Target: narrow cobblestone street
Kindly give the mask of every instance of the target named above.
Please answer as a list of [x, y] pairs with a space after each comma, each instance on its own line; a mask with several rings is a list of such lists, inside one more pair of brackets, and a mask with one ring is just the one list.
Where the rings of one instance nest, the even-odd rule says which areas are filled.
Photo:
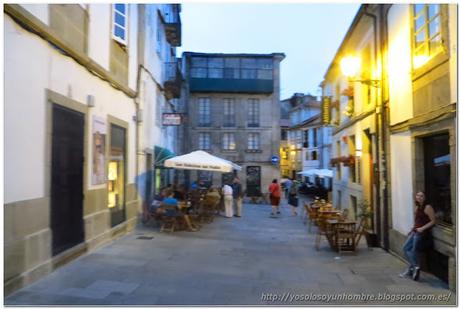
[[[314, 249], [314, 227], [310, 233], [299, 217], [290, 217], [288, 206], [283, 203], [281, 218], [269, 218], [270, 206], [245, 204], [242, 218], [231, 218], [218, 217], [210, 224], [205, 225], [197, 232], [159, 233], [156, 227], [140, 227], [133, 232], [58, 269], [48, 276], [6, 298], [6, 305], [184, 305], [271, 305], [354, 304], [358, 303], [403, 305], [442, 304], [455, 304], [455, 297], [441, 281], [423, 272], [419, 282], [397, 277], [406, 265], [402, 261], [379, 248], [368, 249], [363, 239], [356, 254], [345, 253], [339, 256], [330, 249], [324, 239], [319, 252]], [[341, 300], [315, 301], [301, 299], [301, 295], [339, 295], [343, 293], [378, 296], [386, 293], [386, 297], [398, 295], [450, 295], [449, 301], [421, 301], [397, 302], [385, 301], [363, 302]], [[274, 295], [284, 296], [284, 300], [273, 301]]]

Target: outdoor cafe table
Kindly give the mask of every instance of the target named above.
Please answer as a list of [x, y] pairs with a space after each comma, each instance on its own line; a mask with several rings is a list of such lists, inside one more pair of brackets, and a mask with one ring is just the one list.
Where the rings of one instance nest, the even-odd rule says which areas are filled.
[[339, 252], [340, 252], [342, 244], [340, 240], [345, 240], [344, 244], [347, 249], [354, 251], [355, 247], [355, 233], [354, 233], [356, 226], [356, 221], [343, 221], [335, 219], [326, 219], [326, 226], [328, 230], [326, 234], [331, 248]]

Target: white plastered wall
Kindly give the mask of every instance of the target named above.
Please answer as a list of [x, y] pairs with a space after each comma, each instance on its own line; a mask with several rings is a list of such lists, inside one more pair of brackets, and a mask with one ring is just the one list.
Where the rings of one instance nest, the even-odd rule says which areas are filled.
[[410, 132], [405, 132], [400, 134], [395, 134], [390, 137], [391, 148], [390, 153], [392, 159], [391, 170], [391, 194], [392, 216], [393, 228], [399, 232], [405, 234], [409, 231], [413, 221], [412, 206], [413, 201], [412, 196], [412, 168], [411, 145], [411, 137]]
[[406, 4], [394, 4], [390, 9], [388, 16], [388, 72], [390, 103], [390, 124], [393, 125], [409, 119], [413, 116], [412, 93], [411, 66], [411, 52], [410, 19], [410, 5]]
[[458, 16], [457, 12], [458, 6], [457, 4], [449, 4], [449, 35], [450, 63], [450, 79], [451, 99], [451, 103], [457, 103], [458, 83], [458, 78], [457, 76], [458, 72], [457, 57], [458, 39], [457, 35], [458, 31], [457, 32], [458, 26]]
[[89, 57], [103, 67], [104, 69], [109, 70], [110, 41], [111, 37], [110, 21], [111, 19], [111, 4], [89, 4], [89, 10], [90, 16], [97, 16], [97, 18], [90, 18], [89, 21], [88, 51]]
[[[388, 16], [389, 33], [388, 34], [388, 60], [390, 115], [390, 124], [393, 125], [404, 121], [413, 117], [413, 105], [411, 71], [411, 45], [410, 22], [410, 4], [395, 4], [390, 9]], [[392, 216], [393, 228], [403, 234], [407, 233], [412, 223], [412, 170], [411, 137], [410, 132], [404, 132], [390, 136], [391, 178], [391, 194]]]
[[30, 13], [36, 17], [44, 23], [44, 24], [49, 25], [49, 13], [48, 4], [21, 4], [21, 8], [22, 7]]
[[8, 46], [5, 50], [5, 75], [10, 77], [5, 82], [5, 180], [5, 203], [43, 197], [48, 194], [45, 190], [45, 182], [46, 168], [45, 163], [46, 143], [46, 88], [51, 90], [81, 103], [86, 104], [87, 95], [94, 95], [95, 107], [90, 109], [86, 123], [89, 143], [85, 156], [89, 166], [86, 182], [91, 189], [91, 145], [92, 116], [96, 115], [107, 120], [107, 114], [129, 123], [128, 142], [127, 148], [129, 161], [127, 164], [128, 168], [127, 183], [133, 183], [135, 172], [135, 124], [131, 117], [136, 113], [133, 100], [120, 91], [113, 88], [106, 82], [91, 74], [69, 57], [65, 57], [43, 40], [17, 26], [10, 18], [5, 16], [5, 40]]
[[[4, 153], [4, 188], [5, 192], [4, 203], [37, 198], [44, 196], [44, 174], [45, 150], [44, 146], [45, 136], [44, 121], [46, 113], [45, 106], [45, 90], [48, 80], [49, 56], [50, 50], [45, 45], [40, 38], [27, 36], [27, 40], [23, 40], [24, 32], [8, 16], [4, 14], [4, 33], [5, 37], [4, 62], [5, 77], [4, 84], [4, 97], [5, 103], [4, 112], [5, 128]], [[30, 50], [35, 50], [31, 55]]]

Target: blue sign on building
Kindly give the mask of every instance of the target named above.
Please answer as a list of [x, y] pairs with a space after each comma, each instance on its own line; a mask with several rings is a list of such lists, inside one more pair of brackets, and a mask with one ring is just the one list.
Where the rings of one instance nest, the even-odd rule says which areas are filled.
[[271, 162], [274, 164], [277, 164], [279, 161], [279, 157], [275, 155], [274, 154], [271, 158]]

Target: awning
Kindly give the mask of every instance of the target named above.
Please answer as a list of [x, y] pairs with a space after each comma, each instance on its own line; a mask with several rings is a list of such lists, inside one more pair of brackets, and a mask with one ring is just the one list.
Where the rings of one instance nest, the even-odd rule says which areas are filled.
[[202, 170], [211, 171], [215, 171], [225, 173], [231, 172], [233, 170], [241, 170], [242, 168], [236, 164], [232, 162], [212, 155], [204, 151], [199, 150], [187, 154], [168, 159], [165, 162], [165, 166], [178, 169]]
[[321, 178], [327, 177], [332, 178], [333, 176], [333, 171], [328, 169], [309, 169], [301, 172], [296, 173], [298, 174], [301, 174], [303, 176], [315, 176], [315, 175]]
[[164, 167], [164, 161], [167, 159], [172, 158], [176, 156], [176, 154], [169, 150], [165, 148], [159, 146], [155, 146], [154, 151], [154, 167]]

